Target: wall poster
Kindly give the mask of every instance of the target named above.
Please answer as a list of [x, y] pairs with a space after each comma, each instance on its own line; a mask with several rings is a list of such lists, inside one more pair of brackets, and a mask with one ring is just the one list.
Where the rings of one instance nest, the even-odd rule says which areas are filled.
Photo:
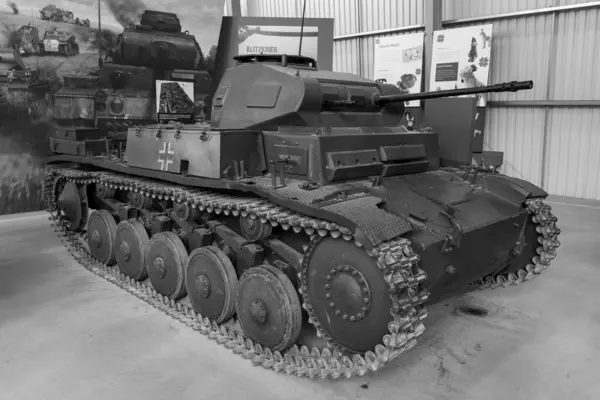
[[158, 122], [165, 123], [171, 121], [191, 122], [193, 120], [195, 103], [194, 100], [194, 82], [170, 81], [156, 80], [156, 103]]
[[[420, 93], [422, 80], [423, 56], [424, 32], [417, 33], [382, 37], [375, 39], [374, 62], [374, 80], [398, 86], [402, 93]], [[405, 103], [410, 107], [419, 107], [421, 100], [414, 100]]]
[[[298, 54], [300, 47], [301, 26], [242, 25], [238, 27], [238, 55], [251, 54], [289, 54], [293, 55]], [[318, 60], [318, 44], [319, 32], [317, 26], [304, 26], [302, 33], [302, 40], [301, 55], [309, 57]]]
[[[430, 78], [430, 84], [431, 90], [444, 90], [477, 87], [488, 85], [490, 58], [491, 60], [492, 24], [481, 25], [436, 31], [434, 30], [432, 60], [432, 72]], [[479, 107], [485, 106], [485, 99], [483, 95], [476, 95]]]

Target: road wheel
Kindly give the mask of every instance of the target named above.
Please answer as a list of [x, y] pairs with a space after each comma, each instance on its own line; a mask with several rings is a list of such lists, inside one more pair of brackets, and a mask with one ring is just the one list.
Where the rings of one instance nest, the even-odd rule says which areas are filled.
[[188, 255], [184, 245], [176, 234], [167, 231], [155, 234], [149, 241], [146, 257], [146, 265], [149, 278], [153, 286], [157, 292], [174, 300], [181, 298], [186, 294], [185, 279], [185, 266], [187, 262]]
[[271, 265], [261, 265], [249, 269], [243, 274], [240, 280], [236, 305], [236, 311], [242, 329], [249, 338], [274, 351], [282, 351], [293, 345], [299, 337], [302, 324], [302, 311], [297, 292], [289, 278], [281, 271]]

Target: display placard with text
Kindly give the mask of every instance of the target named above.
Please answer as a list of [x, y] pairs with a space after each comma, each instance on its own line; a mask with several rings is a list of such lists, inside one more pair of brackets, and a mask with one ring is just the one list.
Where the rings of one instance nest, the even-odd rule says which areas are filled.
[[[375, 39], [374, 59], [374, 80], [398, 86], [402, 93], [420, 93], [421, 89], [423, 62], [423, 55], [424, 33], [420, 32], [417, 33], [380, 37]], [[420, 100], [414, 100], [405, 103], [410, 107], [418, 107], [420, 104]]]
[[[491, 57], [492, 29], [493, 24], [486, 24], [459, 28], [434, 31], [432, 53], [432, 65], [430, 79], [430, 90], [443, 90], [478, 87], [488, 85], [489, 69]], [[472, 95], [478, 98], [478, 106], [485, 106], [485, 98], [481, 95]]]
[[[302, 30], [301, 26], [243, 25], [238, 27], [238, 54], [298, 54], [300, 50], [303, 55], [318, 60], [318, 26], [305, 26]], [[302, 36], [302, 45], [300, 49], [300, 39]]]

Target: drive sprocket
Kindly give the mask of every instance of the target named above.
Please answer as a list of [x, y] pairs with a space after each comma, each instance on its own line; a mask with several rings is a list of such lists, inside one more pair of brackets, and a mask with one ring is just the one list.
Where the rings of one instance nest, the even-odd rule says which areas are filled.
[[374, 349], [383, 344], [392, 355], [425, 330], [422, 321], [427, 315], [423, 305], [428, 300], [428, 292], [421, 287], [427, 276], [418, 266], [419, 257], [411, 250], [409, 239], [397, 239], [379, 254], [371, 254], [347, 241], [317, 237], [311, 242], [303, 260], [300, 276], [304, 307], [307, 311], [311, 322], [332, 347], [347, 355], [361, 354]]

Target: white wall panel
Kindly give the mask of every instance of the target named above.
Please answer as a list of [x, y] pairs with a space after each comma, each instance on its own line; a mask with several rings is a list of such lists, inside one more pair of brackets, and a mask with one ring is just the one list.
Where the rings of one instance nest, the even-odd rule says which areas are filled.
[[447, 0], [442, 2], [443, 6], [443, 11], [442, 15], [443, 20], [449, 20], [485, 16], [530, 10], [549, 7], [553, 5], [556, 0]]
[[247, 0], [248, 8], [248, 16], [267, 17], [297, 17], [297, 1], [291, 0]]
[[361, 19], [360, 17], [361, 29], [364, 32], [422, 24], [424, 23], [424, 0], [360, 0], [361, 7], [360, 11]]
[[[337, 36], [360, 32], [358, 20], [358, 9], [362, 0], [307, 0], [306, 5], [306, 12], [305, 16], [308, 18], [334, 18], [334, 35]], [[242, 5], [242, 10], [246, 9], [248, 13], [243, 13], [244, 16], [259, 17], [273, 17], [298, 18], [302, 16], [302, 11], [305, 0], [247, 0], [242, 2], [247, 4], [247, 8]]]
[[504, 151], [504, 163], [501, 169], [502, 173], [529, 181], [540, 186], [542, 174], [544, 122], [545, 114], [543, 108], [503, 108], [487, 108], [486, 113], [486, 125], [484, 139], [484, 150]]
[[361, 75], [360, 39], [358, 37], [353, 39], [347, 39], [334, 42], [334, 46], [333, 69], [334, 71], [351, 73]]
[[600, 100], [600, 64], [600, 9], [595, 9], [584, 10], [559, 13], [558, 20], [557, 53], [555, 78], [553, 85], [553, 99], [562, 100]]
[[549, 119], [545, 173], [546, 190], [551, 194], [589, 199], [600, 200], [600, 108], [564, 108], [551, 110]]
[[[359, 5], [360, 0], [307, 0], [306, 11], [306, 17], [311, 18], [334, 18], [334, 36], [338, 36], [343, 35], [360, 32], [357, 9]], [[303, 0], [296, 0], [298, 6], [298, 12], [297, 16], [301, 18], [302, 12]], [[288, 2], [293, 0], [284, 0]]]

